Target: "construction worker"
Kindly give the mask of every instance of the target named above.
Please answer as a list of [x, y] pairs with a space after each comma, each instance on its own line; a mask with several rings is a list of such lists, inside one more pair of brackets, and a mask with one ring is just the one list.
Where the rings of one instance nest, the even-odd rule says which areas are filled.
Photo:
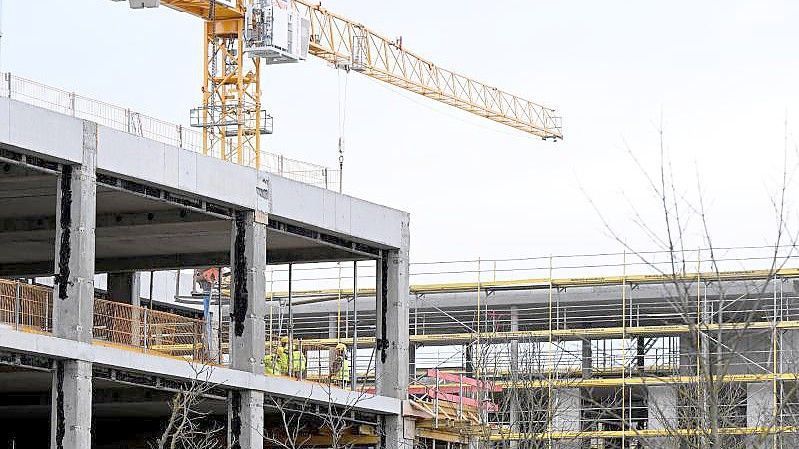
[[219, 268], [213, 267], [208, 268], [194, 269], [194, 279], [195, 285], [199, 285], [201, 293], [210, 292], [217, 284], [220, 276], [220, 272]]
[[[269, 351], [264, 357], [264, 371], [265, 375], [280, 375], [286, 373], [281, 373], [281, 364], [280, 360], [281, 354], [285, 359], [285, 350], [279, 343], [276, 345], [270, 345]], [[282, 365], [287, 366], [287, 362]]]
[[347, 355], [347, 349], [346, 345], [342, 343], [338, 343], [334, 350], [330, 374], [331, 380], [333, 380], [344, 385], [349, 377], [350, 367]]
[[276, 374], [286, 376], [284, 375], [288, 375], [289, 367], [288, 348], [287, 350], [288, 342], [288, 337], [282, 337], [276, 351], [277, 353]]
[[292, 373], [294, 377], [300, 379], [305, 377], [305, 372], [307, 368], [307, 362], [306, 358], [304, 354], [300, 349], [299, 345], [295, 344], [293, 348], [291, 361], [292, 365]]

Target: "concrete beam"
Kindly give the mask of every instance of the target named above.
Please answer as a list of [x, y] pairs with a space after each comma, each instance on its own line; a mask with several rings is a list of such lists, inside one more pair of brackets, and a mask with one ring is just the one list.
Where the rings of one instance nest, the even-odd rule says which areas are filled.
[[55, 336], [83, 342], [90, 342], [92, 338], [94, 291], [95, 256], [96, 180], [97, 124], [83, 121], [83, 158], [80, 165], [65, 166], [59, 178], [57, 193], [57, 223], [56, 234], [54, 302], [53, 307], [53, 331]]
[[[186, 361], [98, 345], [78, 343], [47, 335], [24, 333], [0, 326], [0, 350], [57, 359], [83, 360], [98, 366], [162, 377], [190, 381], [196, 378], [196, 370], [201, 367], [194, 367]], [[215, 367], [209, 374], [208, 382], [226, 388], [245, 390], [258, 390], [270, 395], [296, 398], [319, 404], [331, 404], [367, 413], [397, 415], [401, 413], [401, 401], [397, 399], [354, 392], [337, 388], [319, 388], [318, 384], [297, 381], [285, 378], [244, 372], [223, 367]]]
[[[201, 213], [188, 210], [176, 210], [160, 210], [152, 212], [119, 213], [99, 214], [96, 218], [96, 228], [143, 226], [163, 224], [173, 224], [215, 221], [220, 219]], [[43, 217], [6, 218], [0, 221], [0, 228], [5, 236], [20, 232], [26, 232], [56, 230], [57, 220], [56, 216]]]
[[51, 449], [91, 449], [92, 395], [92, 364], [84, 361], [74, 360], [59, 360], [54, 365], [51, 408]]
[[[164, 270], [210, 266], [225, 266], [229, 264], [230, 256], [229, 252], [214, 252], [210, 253], [193, 253], [135, 257], [96, 259], [95, 265], [97, 273], [125, 271], [135, 271]], [[0, 276], [7, 277], [26, 277], [49, 276], [53, 275], [53, 261], [36, 262], [15, 264], [3, 264], [0, 268]]]

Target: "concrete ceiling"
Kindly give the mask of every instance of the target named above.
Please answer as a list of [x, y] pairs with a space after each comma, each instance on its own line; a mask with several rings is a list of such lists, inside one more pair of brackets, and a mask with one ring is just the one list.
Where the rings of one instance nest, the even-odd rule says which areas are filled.
[[[96, 272], [180, 268], [229, 264], [231, 223], [229, 219], [196, 211], [171, 203], [104, 186], [97, 185]], [[54, 269], [57, 186], [58, 177], [10, 165], [0, 165], [0, 271], [0, 276], [51, 275]], [[341, 260], [359, 258], [343, 249], [323, 242], [286, 232], [271, 229], [266, 240], [269, 262]]]

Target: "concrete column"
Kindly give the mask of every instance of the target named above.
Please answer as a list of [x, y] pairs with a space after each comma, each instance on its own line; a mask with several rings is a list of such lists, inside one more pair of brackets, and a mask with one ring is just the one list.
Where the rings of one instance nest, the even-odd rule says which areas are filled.
[[408, 363], [409, 367], [409, 375], [415, 378], [416, 374], [416, 351], [417, 347], [416, 344], [409, 344], [409, 359]]
[[53, 377], [51, 409], [51, 449], [91, 449], [92, 393], [92, 364], [88, 362], [73, 360], [56, 361]]
[[[338, 317], [336, 313], [328, 313], [328, 338], [333, 339], [338, 338]], [[328, 369], [333, 366], [336, 358], [335, 351], [331, 350], [328, 350]]]
[[791, 329], [785, 329], [781, 331], [779, 358], [780, 356], [779, 364], [782, 372], [787, 372], [792, 373], [799, 372], [799, 330]]
[[582, 362], [582, 377], [586, 379], [592, 377], [593, 367], [592, 340], [588, 339], [581, 340], [582, 356], [581, 360]]
[[580, 431], [581, 394], [579, 388], [564, 388], [553, 390], [552, 409], [552, 415], [551, 419], [553, 432]]
[[88, 343], [92, 341], [94, 285], [95, 249], [96, 193], [96, 172], [97, 125], [90, 122], [83, 122], [83, 159], [80, 165], [65, 165], [58, 179], [56, 222], [55, 267], [53, 314], [53, 333], [57, 337]]
[[219, 339], [220, 335], [220, 327], [219, 318], [220, 314], [216, 306], [212, 305], [209, 315], [210, 327], [210, 338], [207, 344], [207, 350], [209, 358], [214, 361], [221, 363], [221, 359], [222, 355], [220, 351]]
[[[581, 392], [579, 388], [567, 388], [553, 390], [551, 413], [552, 432], [567, 432], [580, 430], [581, 403]], [[578, 449], [581, 443], [577, 440], [562, 440], [555, 443], [554, 447], [558, 449]]]
[[110, 300], [132, 305], [137, 306], [141, 306], [141, 273], [133, 272], [108, 273], [107, 289]]
[[[648, 418], [647, 429], [652, 430], [677, 429], [678, 425], [678, 385], [664, 385], [660, 386], [650, 386], [647, 390], [647, 414]], [[678, 439], [673, 437], [658, 437], [646, 439], [646, 448], [678, 449], [679, 444]]]
[[231, 293], [230, 350], [231, 368], [254, 373], [263, 373], [263, 359], [265, 351], [266, 280], [265, 276], [266, 262], [266, 240], [267, 236], [266, 217], [256, 222], [256, 212], [248, 211], [236, 212], [233, 225], [231, 257]]
[[[384, 251], [381, 259], [377, 265], [377, 320], [376, 333], [378, 337], [377, 354], [377, 367], [376, 390], [377, 394], [404, 400], [408, 399], [409, 368], [409, 277], [409, 251], [410, 239], [408, 222], [404, 221], [402, 227], [402, 244], [400, 249]], [[390, 416], [385, 418], [383, 432], [384, 444], [387, 449], [413, 448], [415, 434], [407, 432], [406, 421], [400, 416]]]
[[[510, 342], [510, 361], [511, 369], [518, 369], [519, 365], [518, 352], [519, 343], [518, 339], [512, 339]], [[519, 332], [519, 324], [518, 307], [512, 307], [510, 313], [510, 332]]]
[[259, 391], [237, 391], [231, 391], [228, 403], [228, 446], [232, 449], [242, 449], [263, 448], [264, 428], [264, 393]]
[[678, 423], [677, 404], [678, 385], [664, 385], [662, 386], [651, 386], [647, 388], [648, 412], [648, 429], [675, 429]]
[[772, 416], [774, 403], [773, 398], [773, 385], [769, 382], [762, 382], [758, 383], [751, 383], [747, 384], [747, 427], [766, 427], [771, 425], [773, 420]]
[[[95, 253], [97, 124], [83, 121], [83, 144], [82, 159], [80, 165], [64, 165], [58, 179], [56, 213], [55, 272], [53, 299], [53, 336], [91, 344], [93, 321]], [[92, 363], [75, 360], [56, 361], [53, 377], [51, 416], [51, 449], [91, 449], [92, 393]]]
[[466, 375], [470, 377], [475, 377], [474, 354], [474, 342], [464, 344], [464, 354], [465, 358], [464, 363], [464, 370]]
[[[772, 426], [774, 420], [772, 415], [774, 405], [772, 383], [769, 382], [747, 383], [746, 413], [747, 423], [747, 427], [768, 427]], [[746, 438], [748, 447], [755, 449], [760, 449], [771, 448], [771, 438], [763, 435], [751, 435]]]
[[695, 375], [697, 370], [697, 339], [689, 334], [683, 334], [678, 337], [679, 353], [679, 374], [684, 375]]
[[138, 308], [141, 306], [141, 274], [136, 272], [116, 272], [118, 273], [108, 273], [107, 286], [108, 295], [110, 300], [134, 306], [131, 310], [130, 322], [120, 321], [108, 324], [118, 331], [117, 335], [122, 335], [129, 332], [130, 338], [130, 343], [135, 346], [138, 346], [141, 339], [140, 335], [141, 331], [141, 324], [142, 317]]
[[[252, 211], [240, 211], [235, 214], [232, 233], [231, 270], [230, 366], [234, 369], [260, 374], [264, 373], [263, 360], [265, 354], [266, 276], [265, 278], [266, 258], [267, 218]], [[264, 396], [261, 391], [232, 391], [229, 400], [228, 425], [228, 443], [232, 449], [263, 449], [264, 412], [263, 407]]]

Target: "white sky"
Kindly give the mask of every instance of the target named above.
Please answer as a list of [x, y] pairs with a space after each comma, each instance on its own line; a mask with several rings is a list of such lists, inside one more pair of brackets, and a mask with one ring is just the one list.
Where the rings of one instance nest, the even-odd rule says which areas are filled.
[[[412, 213], [412, 260], [519, 257], [622, 250], [608, 235], [587, 198], [591, 197], [617, 230], [641, 249], [654, 248], [632, 222], [634, 202], [645, 220], [661, 227], [662, 221], [642, 175], [626, 152], [627, 146], [651, 171], [658, 168], [658, 126], [662, 111], [666, 143], [680, 191], [693, 197], [699, 172], [715, 245], [757, 245], [773, 242], [774, 216], [769, 202], [780, 182], [786, 112], [788, 117], [789, 165], [796, 163], [793, 132], [799, 116], [798, 2], [782, 1], [635, 2], [625, 1], [407, 1], [325, 0], [324, 6], [354, 19], [387, 36], [403, 36], [403, 45], [441, 65], [556, 109], [563, 115], [565, 141], [548, 143], [355, 74], [349, 75], [346, 131], [345, 192]], [[5, 0], [3, 19], [2, 69], [174, 122], [188, 123], [188, 110], [200, 103], [202, 38], [200, 21], [166, 8], [133, 12], [125, 4], [102, 0]], [[315, 60], [296, 65], [267, 68], [264, 78], [265, 105], [275, 117], [276, 133], [268, 139], [269, 151], [333, 167], [337, 160], [339, 89], [345, 76]], [[687, 230], [694, 245], [698, 244], [698, 229]], [[793, 210], [797, 191], [794, 187], [788, 204]]]

